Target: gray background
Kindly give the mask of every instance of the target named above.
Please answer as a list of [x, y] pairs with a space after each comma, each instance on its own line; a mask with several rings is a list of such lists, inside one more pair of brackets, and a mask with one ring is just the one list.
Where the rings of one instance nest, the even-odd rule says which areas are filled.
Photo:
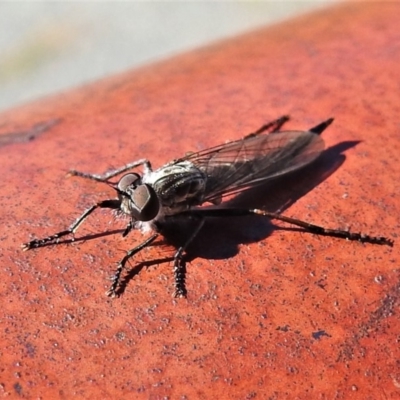
[[137, 66], [167, 57], [186, 50], [201, 46], [213, 41], [238, 34], [325, 6], [335, 0], [320, 1], [230, 2], [45, 2], [0, 2], [0, 111], [27, 101]]

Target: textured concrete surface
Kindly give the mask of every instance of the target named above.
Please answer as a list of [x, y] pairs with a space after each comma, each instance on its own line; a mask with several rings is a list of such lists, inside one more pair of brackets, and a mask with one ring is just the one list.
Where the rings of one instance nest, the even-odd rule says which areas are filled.
[[[2, 168], [0, 187], [1, 254], [0, 308], [0, 393], [11, 398], [62, 398], [113, 399], [117, 398], [172, 399], [249, 398], [396, 399], [400, 392], [399, 346], [400, 262], [398, 243], [400, 204], [400, 138], [398, 74], [400, 59], [398, 19], [399, 7], [396, 3], [354, 3], [306, 16], [119, 75], [0, 114], [0, 161]], [[138, 275], [127, 274], [125, 290], [118, 300], [104, 296], [117, 261], [144, 236], [138, 231], [123, 239], [120, 234], [126, 224], [106, 211], [96, 213], [77, 233], [75, 242], [21, 253], [20, 243], [64, 228], [92, 203], [116, 194], [106, 185], [64, 177], [69, 168], [99, 172], [146, 155], [156, 166], [186, 153], [241, 137], [283, 113], [293, 116], [285, 129], [306, 129], [331, 116], [337, 119], [323, 134], [327, 149], [320, 159], [301, 174], [243, 196], [241, 204], [284, 210], [284, 214], [327, 226], [386, 236], [396, 241], [393, 248], [317, 236], [255, 218], [210, 221], [188, 251], [187, 278], [188, 299], [173, 299], [172, 263], [160, 261], [173, 255], [173, 246], [159, 242], [138, 255], [129, 265], [143, 267]], [[151, 265], [140, 263], [155, 259]]]

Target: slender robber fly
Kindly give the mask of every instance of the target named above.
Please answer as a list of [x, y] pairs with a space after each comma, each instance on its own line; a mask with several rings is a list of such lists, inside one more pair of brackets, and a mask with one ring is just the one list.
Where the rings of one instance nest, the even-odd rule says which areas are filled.
[[[60, 238], [71, 235], [74, 241], [74, 234], [87, 217], [97, 208], [110, 208], [128, 217], [129, 221], [122, 235], [126, 237], [132, 229], [152, 230], [152, 234], [143, 242], [127, 252], [119, 262], [115, 272], [111, 279], [112, 283], [106, 294], [112, 297], [118, 296], [122, 273], [128, 260], [144, 248], [150, 245], [159, 235], [164, 223], [173, 218], [191, 218], [197, 225], [184, 244], [178, 248], [174, 256], [174, 265], [175, 297], [182, 297], [186, 295], [184, 253], [188, 246], [200, 231], [206, 218], [215, 217], [234, 217], [250, 215], [259, 215], [294, 225], [316, 234], [375, 244], [393, 246], [393, 240], [380, 236], [376, 237], [337, 229], [329, 229], [275, 213], [257, 209], [217, 208], [224, 197], [237, 194], [245, 190], [298, 170], [314, 161], [324, 151], [324, 142], [320, 135], [334, 120], [329, 119], [307, 131], [279, 131], [283, 124], [288, 120], [288, 116], [282, 116], [241, 139], [190, 154], [170, 162], [154, 171], [147, 159], [138, 160], [102, 175], [84, 173], [72, 170], [68, 174], [110, 184], [117, 193], [117, 198], [100, 201], [89, 208], [67, 229], [42, 239], [35, 239], [22, 245], [23, 251], [59, 243]], [[110, 179], [138, 166], [143, 166], [143, 175], [133, 172], [123, 175], [117, 183], [111, 183]], [[208, 202], [216, 207], [198, 207]]]

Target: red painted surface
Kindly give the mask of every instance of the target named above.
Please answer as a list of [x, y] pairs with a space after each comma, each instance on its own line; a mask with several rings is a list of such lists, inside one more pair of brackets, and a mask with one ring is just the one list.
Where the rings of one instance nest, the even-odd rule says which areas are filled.
[[[68, 169], [99, 172], [146, 155], [156, 167], [175, 157], [248, 134], [265, 122], [286, 113], [293, 116], [286, 129], [307, 129], [333, 115], [337, 120], [324, 134], [328, 150], [322, 158], [302, 175], [286, 180], [269, 192], [259, 190], [246, 201], [270, 208], [283, 208], [285, 214], [320, 224], [396, 238], [399, 231], [400, 88], [398, 82], [400, 59], [399, 6], [393, 3], [365, 3], [342, 5], [189, 53], [139, 70], [131, 71], [0, 115], [1, 205], [1, 341], [0, 393], [29, 398], [163, 398], [372, 398], [396, 398], [400, 396], [399, 336], [400, 274], [398, 249], [344, 241], [274, 228], [266, 221], [254, 218], [210, 224], [192, 247], [187, 276], [188, 299], [172, 299], [173, 283], [170, 262], [151, 266], [129, 281], [122, 298], [112, 299], [103, 296], [117, 260], [142, 237], [138, 231], [123, 239], [118, 234], [22, 253], [19, 243], [63, 229], [87, 206], [114, 193], [108, 186], [77, 179], [64, 179]], [[79, 231], [77, 237], [125, 227], [106, 212], [99, 212]], [[153, 246], [138, 256], [137, 261], [171, 257], [172, 246]], [[296, 202], [285, 210], [284, 203]]]

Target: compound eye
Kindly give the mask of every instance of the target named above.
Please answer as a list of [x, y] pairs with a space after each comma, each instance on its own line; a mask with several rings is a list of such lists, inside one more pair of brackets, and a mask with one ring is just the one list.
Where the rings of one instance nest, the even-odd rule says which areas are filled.
[[140, 182], [140, 177], [138, 174], [134, 173], [130, 173], [121, 177], [119, 181], [117, 186], [120, 191], [122, 192], [126, 192], [126, 191], [129, 187], [133, 187], [137, 186]]
[[140, 221], [147, 221], [151, 220], [157, 216], [160, 207], [158, 197], [153, 188], [148, 185], [143, 184], [138, 186], [131, 195], [132, 204], [133, 206], [132, 213], [135, 218]]

